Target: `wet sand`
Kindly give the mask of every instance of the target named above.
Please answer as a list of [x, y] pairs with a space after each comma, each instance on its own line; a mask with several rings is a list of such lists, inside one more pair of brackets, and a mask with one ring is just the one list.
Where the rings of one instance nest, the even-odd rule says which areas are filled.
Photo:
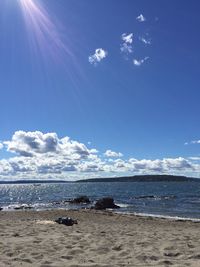
[[[81, 211], [73, 211], [56, 210], [52, 211], [28, 211], [0, 212], [0, 266], [28, 267], [29, 266], [51, 267], [55, 266], [59, 267], [70, 266], [68, 267], [83, 266], [87, 267], [114, 266], [191, 266], [197, 267], [200, 266], [200, 249], [199, 245], [200, 235], [200, 223], [196, 223], [187, 221], [174, 221], [166, 219], [156, 218], [142, 217], [131, 215], [114, 214], [110, 212]], [[54, 223], [55, 219], [62, 216], [69, 216], [78, 220], [78, 225], [69, 226], [61, 225]]]

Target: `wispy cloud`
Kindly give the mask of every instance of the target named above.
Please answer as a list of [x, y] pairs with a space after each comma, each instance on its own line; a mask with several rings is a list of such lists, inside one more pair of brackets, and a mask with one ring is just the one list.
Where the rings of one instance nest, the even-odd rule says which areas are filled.
[[124, 33], [122, 35], [122, 40], [126, 43], [127, 43], [131, 44], [133, 41], [133, 33], [128, 34]]
[[192, 143], [190, 144], [200, 144], [200, 140], [194, 140], [190, 142]]
[[107, 157], [111, 157], [109, 158], [118, 157], [122, 157], [123, 155], [123, 154], [119, 152], [115, 152], [111, 150], [108, 150], [103, 154]]
[[146, 19], [141, 13], [140, 15], [136, 17], [136, 20], [140, 22], [145, 22], [146, 20]]
[[4, 144], [0, 143], [0, 150], [3, 149], [3, 145]]
[[141, 59], [139, 60], [135, 59], [133, 60], [133, 64], [136, 66], [140, 66], [146, 61], [150, 58], [148, 57], [143, 58], [145, 59]]
[[128, 54], [132, 53], [133, 51], [132, 46], [127, 44], [128, 43], [123, 43], [120, 48], [121, 52]]
[[200, 144], [200, 140], [192, 140], [194, 141], [186, 142], [185, 141], [184, 145], [196, 144]]
[[121, 38], [123, 42], [120, 47], [121, 52], [127, 54], [129, 54], [133, 52], [133, 46], [132, 48], [133, 38], [133, 33], [128, 33], [130, 34], [123, 33], [121, 37]]
[[91, 64], [96, 65], [108, 55], [108, 52], [101, 48], [97, 48], [99, 49], [96, 49], [94, 54], [89, 56], [89, 58], [88, 59]]
[[151, 39], [141, 36], [140, 35], [139, 40], [145, 44], [146, 45], [150, 45], [151, 43]]

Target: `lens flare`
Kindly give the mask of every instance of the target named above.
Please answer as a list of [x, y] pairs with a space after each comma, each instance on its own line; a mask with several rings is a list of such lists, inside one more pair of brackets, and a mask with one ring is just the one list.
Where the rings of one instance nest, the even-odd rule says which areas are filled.
[[31, 52], [39, 58], [45, 65], [44, 72], [47, 72], [49, 62], [54, 64], [55, 62], [59, 67], [60, 71], [64, 71], [67, 81], [71, 81], [74, 90], [79, 92], [79, 87], [81, 80], [86, 80], [86, 77], [79, 61], [74, 51], [78, 51], [73, 42], [77, 43], [77, 40], [74, 40], [72, 35], [69, 36], [68, 32], [66, 30], [56, 18], [50, 14], [40, 0], [18, 0], [21, 8], [26, 26], [28, 39], [29, 39]]
[[73, 53], [69, 49], [59, 34], [56, 26], [50, 19], [46, 11], [40, 3], [32, 0], [20, 0], [19, 2], [21, 6], [26, 24], [28, 32], [30, 36], [35, 49], [39, 48], [43, 55], [47, 54], [48, 51], [55, 60], [59, 60], [59, 54], [65, 53], [65, 54], [73, 58]]

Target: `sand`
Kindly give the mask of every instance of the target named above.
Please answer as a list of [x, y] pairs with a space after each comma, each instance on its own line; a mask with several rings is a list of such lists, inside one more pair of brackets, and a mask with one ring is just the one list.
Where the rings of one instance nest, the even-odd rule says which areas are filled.
[[[79, 266], [95, 267], [106, 266], [179, 266], [192, 266], [196, 267], [200, 266], [200, 223], [176, 221], [172, 221], [167, 219], [159, 219], [129, 215], [114, 214], [110, 212], [80, 211], [71, 211], [58, 210], [54, 211], [40, 211], [42, 212], [30, 211], [0, 212], [0, 266], [21, 266], [41, 266], [39, 267], [55, 266], [59, 267], [66, 266], [72, 267]], [[70, 216], [78, 220], [78, 225], [68, 226], [56, 224], [52, 221], [61, 216]]]

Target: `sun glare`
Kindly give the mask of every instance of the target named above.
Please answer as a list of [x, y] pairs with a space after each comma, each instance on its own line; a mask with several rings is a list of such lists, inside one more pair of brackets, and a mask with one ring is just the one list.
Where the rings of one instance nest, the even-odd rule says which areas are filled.
[[26, 0], [20, 0], [20, 4], [23, 12], [24, 17], [28, 32], [28, 34], [32, 36], [32, 40], [38, 48], [40, 48], [41, 52], [46, 53], [48, 50], [52, 56], [57, 60], [60, 52], [64, 52], [68, 55], [72, 56], [72, 54], [63, 41], [62, 41], [57, 29], [56, 25], [52, 22], [48, 14], [44, 8], [39, 2], [40, 1]]
[[[84, 77], [84, 75], [77, 58], [73, 52], [74, 45], [71, 43], [73, 38], [69, 38], [65, 28], [61, 26], [60, 22], [47, 10], [42, 1], [38, 0], [19, 0], [20, 7], [22, 11], [26, 27], [27, 32], [27, 36], [29, 40], [30, 46], [30, 50], [38, 57], [44, 60], [44, 64], [50, 60], [59, 65], [66, 75], [73, 83], [74, 87], [78, 88], [79, 79], [78, 76]], [[63, 33], [63, 28], [65, 32]]]

